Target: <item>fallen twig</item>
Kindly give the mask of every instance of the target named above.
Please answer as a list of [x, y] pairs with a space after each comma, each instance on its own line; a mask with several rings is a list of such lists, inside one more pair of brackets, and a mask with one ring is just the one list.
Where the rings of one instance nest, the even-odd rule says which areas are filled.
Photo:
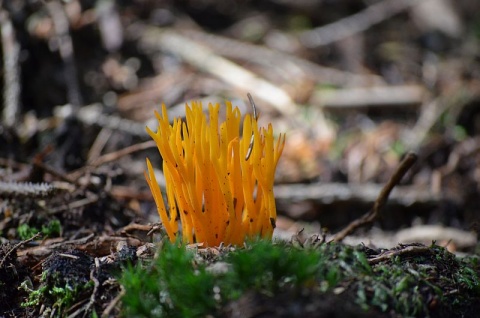
[[[289, 202], [296, 202], [307, 201], [322, 205], [334, 202], [358, 202], [364, 204], [373, 204], [382, 188], [381, 185], [372, 183], [356, 184], [334, 183], [313, 183], [311, 184], [282, 184], [274, 186], [274, 191], [276, 200], [288, 205]], [[389, 200], [391, 203], [403, 206], [407, 206], [413, 203], [427, 204], [436, 204], [440, 202], [450, 201], [456, 203], [460, 203], [457, 198], [450, 194], [446, 193], [442, 194], [434, 193], [429, 189], [422, 188], [414, 185], [397, 186], [394, 192], [390, 195]]]
[[394, 238], [396, 242], [407, 243], [422, 243], [426, 245], [430, 244], [433, 241], [437, 241], [439, 246], [447, 247], [447, 243], [460, 249], [464, 249], [474, 247], [477, 243], [477, 234], [472, 231], [465, 230], [439, 225], [418, 225], [400, 230], [395, 234]]
[[1, 38], [3, 58], [3, 82], [4, 86], [3, 93], [4, 104], [2, 117], [4, 124], [8, 127], [14, 127], [17, 121], [20, 103], [20, 69], [18, 61], [20, 54], [20, 46], [16, 40], [12, 23], [8, 13], [4, 10], [0, 10], [0, 22]]
[[92, 268], [90, 272], [90, 278], [94, 283], [94, 288], [91, 295], [90, 300], [86, 306], [84, 310], [84, 312], [83, 317], [87, 317], [87, 316], [94, 305], [97, 301], [96, 302], [96, 297], [100, 287], [100, 283], [96, 276], [95, 275], [96, 272], [98, 272], [98, 267], [94, 268]]
[[[87, 125], [97, 125], [103, 128], [107, 128], [124, 132], [131, 134], [131, 135], [143, 137], [147, 136], [145, 129], [145, 123], [140, 123], [113, 115], [104, 114], [102, 110], [106, 108], [101, 104], [95, 103], [90, 105], [84, 106], [76, 113], [78, 120]], [[56, 107], [54, 111], [55, 117], [55, 121], [63, 120], [74, 114], [74, 107], [68, 104], [66, 105]], [[49, 126], [51, 124], [44, 124], [45, 126]]]
[[8, 182], [0, 181], [0, 197], [26, 197], [24, 196], [33, 197], [49, 197], [53, 195], [56, 191], [60, 189], [53, 184], [49, 183], [42, 183], [20, 182]]
[[369, 74], [357, 74], [323, 66], [309, 61], [305, 59], [282, 52], [276, 51], [266, 47], [240, 41], [209, 33], [192, 30], [181, 30], [180, 32], [189, 38], [208, 46], [218, 54], [230, 58], [251, 61], [264, 65], [293, 65], [312, 77], [314, 80], [323, 84], [327, 83], [342, 86], [366, 86], [372, 84], [383, 84], [384, 82], [380, 76]]
[[121, 289], [119, 293], [109, 304], [102, 313], [101, 317], [103, 318], [110, 317], [110, 314], [117, 304], [121, 301], [122, 297], [126, 294], [126, 292], [125, 288], [121, 285], [120, 284], [120, 289]]
[[136, 144], [123, 148], [119, 150], [108, 153], [98, 157], [90, 162], [85, 166], [69, 174], [68, 177], [75, 180], [86, 174], [86, 170], [87, 171], [91, 169], [102, 165], [119, 159], [122, 157], [129, 155], [136, 152], [156, 147], [156, 141], [150, 140]]
[[93, 143], [88, 152], [87, 159], [87, 163], [90, 163], [94, 161], [100, 156], [102, 151], [108, 142], [113, 133], [112, 129], [106, 128], [102, 128], [98, 134], [97, 135]]
[[156, 147], [156, 143], [152, 140], [151, 140], [140, 143], [118, 150], [101, 156], [89, 164], [96, 166], [99, 166], [112, 161], [117, 160], [122, 157], [129, 155], [136, 152]]
[[407, 9], [411, 6], [419, 2], [418, 0], [386, 0], [373, 4], [362, 11], [327, 25], [301, 33], [299, 37], [302, 44], [309, 48], [314, 48], [330, 44], [366, 30], [372, 26], [381, 22]]
[[0, 262], [0, 269], [2, 268], [6, 260], [10, 254], [17, 250], [21, 246], [30, 242], [41, 236], [41, 234], [40, 232], [34, 235], [30, 238], [26, 240], [24, 240], [18, 243], [9, 250], [4, 256]]
[[149, 27], [145, 26], [141, 32], [142, 36], [140, 42], [147, 48], [167, 51], [176, 55], [197, 68], [219, 78], [233, 86], [248, 92], [271, 105], [287, 117], [297, 113], [297, 107], [289, 95], [284, 90], [229, 60], [225, 59], [206, 47], [188, 38], [173, 30], [167, 30], [154, 27]]
[[343, 240], [347, 236], [353, 232], [358, 228], [367, 224], [371, 223], [376, 219], [377, 219], [380, 213], [380, 209], [384, 206], [387, 201], [390, 194], [394, 187], [400, 182], [402, 178], [415, 162], [417, 159], [417, 155], [413, 153], [409, 153], [400, 164], [397, 169], [383, 188], [374, 204], [373, 208], [369, 212], [365, 214], [360, 218], [353, 221], [346, 227], [335, 235], [334, 234], [333, 241], [338, 242]]
[[80, 199], [76, 201], [67, 203], [58, 207], [52, 208], [49, 211], [49, 215], [53, 215], [66, 211], [83, 207], [94, 203], [98, 201], [99, 200], [99, 196], [95, 194], [92, 194], [89, 198], [87, 195], [87, 197]]
[[426, 91], [421, 85], [400, 85], [398, 86], [380, 86], [356, 88], [348, 88], [333, 90], [331, 89], [314, 93], [311, 100], [312, 105], [321, 105], [329, 110], [358, 108], [362, 108], [375, 106], [380, 107], [402, 107], [414, 105], [421, 105], [423, 101]]
[[400, 249], [396, 249], [387, 251], [384, 253], [376, 257], [369, 259], [368, 262], [371, 265], [373, 265], [390, 259], [396, 256], [403, 255], [403, 256], [408, 255], [415, 255], [424, 253], [429, 251], [431, 247], [423, 246], [408, 245], [410, 246], [400, 246]]

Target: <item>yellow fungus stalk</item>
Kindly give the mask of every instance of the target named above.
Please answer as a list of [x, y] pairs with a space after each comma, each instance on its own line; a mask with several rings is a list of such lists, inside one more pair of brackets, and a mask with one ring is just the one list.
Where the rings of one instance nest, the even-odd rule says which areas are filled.
[[[158, 123], [157, 133], [148, 128], [147, 132], [155, 141], [163, 160], [163, 170], [166, 182], [166, 196], [169, 208], [165, 205], [162, 193], [157, 183], [152, 165], [147, 157], [147, 170], [145, 176], [155, 201], [159, 215], [169, 238], [173, 243], [179, 234], [178, 223], [179, 219], [182, 227], [181, 236], [185, 243], [202, 243], [206, 246], [217, 246], [221, 243], [240, 245], [248, 238], [256, 237], [271, 238], [275, 227], [276, 211], [273, 189], [275, 170], [285, 142], [285, 135], [282, 135], [275, 141], [271, 124], [266, 128], [259, 128], [256, 119], [249, 115], [244, 116], [242, 128], [244, 132], [240, 135], [242, 116], [237, 106], [233, 109], [230, 102], [226, 103], [226, 120], [219, 125], [219, 104], [209, 106], [209, 119], [203, 112], [201, 102], [192, 102], [190, 106], [186, 104], [186, 121], [177, 118], [170, 124], [165, 105], [162, 105], [162, 114], [155, 112]], [[253, 144], [250, 142], [253, 134]]]

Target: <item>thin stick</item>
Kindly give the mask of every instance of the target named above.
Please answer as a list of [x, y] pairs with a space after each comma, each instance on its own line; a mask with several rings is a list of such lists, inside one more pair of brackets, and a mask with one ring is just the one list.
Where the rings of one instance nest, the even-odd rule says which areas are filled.
[[187, 30], [178, 30], [181, 34], [196, 42], [199, 42], [208, 47], [218, 54], [234, 60], [240, 60], [258, 63], [268, 67], [275, 65], [283, 66], [287, 68], [292, 65], [300, 69], [306, 74], [311, 77], [317, 82], [333, 84], [337, 86], [360, 87], [368, 86], [372, 84], [380, 85], [385, 83], [380, 76], [371, 74], [360, 74], [329, 68], [299, 57], [262, 46], [240, 41], [210, 33], [189, 29]]
[[200, 70], [217, 77], [236, 88], [252, 92], [259, 98], [270, 105], [274, 107], [283, 114], [290, 117], [296, 114], [298, 107], [286, 91], [280, 87], [264, 79], [252, 72], [233, 62], [218, 55], [211, 49], [192, 40], [173, 29], [162, 29], [154, 27], [144, 27], [141, 33], [140, 43], [146, 48], [163, 50], [180, 57], [185, 61]]
[[41, 234], [39, 231], [38, 233], [34, 235], [30, 238], [26, 240], [20, 242], [10, 249], [5, 255], [0, 262], [0, 269], [3, 268], [4, 263], [10, 254], [17, 250], [19, 247], [41, 236]]
[[122, 157], [129, 155], [133, 153], [152, 148], [156, 146], [156, 144], [153, 140], [149, 140], [144, 142], [132, 145], [117, 151], [111, 152], [101, 156], [89, 164], [95, 166], [99, 166], [112, 161], [117, 160]]
[[300, 40], [302, 44], [309, 48], [315, 48], [320, 46], [327, 45], [354, 35], [364, 31], [372, 26], [381, 22], [407, 9], [413, 5], [420, 2], [417, 0], [384, 0], [368, 7], [364, 10], [352, 15], [327, 25], [304, 32], [300, 36]]
[[[256, 109], [255, 103], [250, 93], [247, 93], [248, 98], [253, 110], [253, 120], [255, 120], [256, 121], [258, 119]], [[251, 155], [253, 149], [254, 141], [254, 132], [252, 132], [251, 138], [249, 146], [245, 159], [247, 161]]]
[[112, 135], [112, 130], [108, 128], [102, 128], [100, 132], [98, 134], [94, 142], [90, 148], [88, 152], [87, 158], [87, 162], [90, 163], [96, 160], [100, 156], [102, 151], [106, 145], [108, 141]]
[[117, 305], [121, 300], [126, 293], [126, 291], [125, 289], [121, 284], [120, 287], [121, 288], [119, 293], [109, 304], [102, 313], [101, 318], [111, 317], [110, 316], [110, 314], [112, 311]]
[[431, 251], [431, 248], [427, 246], [407, 246], [400, 249], [387, 251], [387, 252], [375, 257], [368, 260], [369, 265], [374, 265], [380, 263], [380, 262], [389, 260], [396, 256], [411, 255], [416, 255], [425, 253]]
[[95, 303], [96, 303], [96, 298], [98, 291], [100, 287], [100, 283], [96, 276], [95, 278], [95, 273], [98, 269], [93, 268], [90, 273], [90, 278], [94, 283], [94, 288], [91, 295], [90, 300], [85, 308], [84, 312], [83, 317], [87, 317], [87, 316]]
[[0, 10], [0, 19], [1, 39], [3, 55], [3, 67], [4, 87], [3, 92], [4, 96], [3, 121], [7, 127], [14, 127], [16, 123], [19, 114], [20, 98], [20, 69], [18, 61], [20, 53], [20, 46], [16, 40], [13, 26], [9, 14], [4, 10]]
[[151, 148], [157, 147], [154, 140], [147, 141], [132, 145], [103, 155], [90, 162], [85, 166], [73, 172], [68, 175], [69, 178], [75, 180], [86, 173], [86, 171], [113, 161], [120, 159], [120, 158], [131, 154], [137, 152]]
[[360, 227], [371, 223], [378, 218], [380, 213], [380, 209], [384, 206], [387, 201], [390, 194], [393, 189], [401, 180], [406, 173], [417, 160], [417, 155], [413, 153], [409, 153], [403, 160], [400, 164], [397, 169], [388, 181], [386, 185], [384, 186], [376, 200], [372, 209], [361, 217], [353, 221], [346, 227], [335, 235], [333, 238], [333, 241], [338, 242], [342, 241], [346, 237]]

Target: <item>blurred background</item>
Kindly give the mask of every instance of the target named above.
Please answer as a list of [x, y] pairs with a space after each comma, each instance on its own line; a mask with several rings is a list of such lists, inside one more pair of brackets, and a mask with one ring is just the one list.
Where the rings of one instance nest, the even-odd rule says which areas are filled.
[[[262, 126], [272, 122], [276, 133], [287, 132], [287, 143], [277, 171], [276, 191], [278, 215], [276, 236], [288, 237], [304, 229], [303, 234], [336, 232], [371, 209], [378, 195], [407, 152], [415, 152], [419, 160], [394, 190], [373, 227], [348, 237], [347, 242], [389, 247], [399, 242], [435, 240], [453, 250], [475, 249], [480, 209], [480, 2], [473, 0], [278, 0], [242, 1], [72, 0], [66, 1], [2, 0], [0, 13], [2, 94], [0, 137], [0, 182], [53, 182], [63, 193], [43, 204], [43, 209], [62, 221], [64, 234], [78, 232], [111, 233], [130, 223], [159, 222], [156, 210], [143, 176], [146, 155], [160, 168], [160, 156], [144, 130], [146, 125], [154, 125], [153, 111], [165, 102], [171, 118], [183, 115], [185, 102], [200, 100], [205, 104], [230, 100], [244, 113], [251, 112], [246, 93], [254, 97]], [[1, 221], [0, 228], [5, 238], [15, 237], [18, 224], [38, 219], [38, 214], [27, 213]], [[3, 187], [1, 198], [13, 195]], [[36, 212], [36, 201], [28, 206]]]

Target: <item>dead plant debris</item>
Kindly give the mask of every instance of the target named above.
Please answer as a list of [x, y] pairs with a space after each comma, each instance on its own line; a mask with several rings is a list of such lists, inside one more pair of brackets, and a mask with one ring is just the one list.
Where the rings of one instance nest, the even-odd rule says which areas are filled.
[[[352, 1], [152, 1], [74, 0], [26, 1], [0, 1], [0, 28], [2, 88], [0, 114], [0, 317], [121, 317], [134, 284], [127, 287], [125, 273], [136, 273], [130, 283], [141, 278], [166, 282], [168, 276], [162, 274], [162, 255], [176, 255], [180, 267], [168, 268], [170, 274], [183, 267], [193, 285], [200, 277], [213, 284], [205, 293], [205, 313], [221, 317], [366, 316], [470, 317], [478, 314], [478, 240], [480, 205], [479, 53], [474, 49], [479, 39], [478, 25], [480, 4], [474, 1], [414, 1], [410, 0]], [[275, 178], [277, 218], [273, 244], [247, 242], [240, 247], [194, 244], [180, 248], [167, 242], [165, 228], [159, 222], [154, 201], [143, 177], [146, 156], [155, 168], [163, 166], [154, 142], [150, 141], [144, 127], [154, 128], [153, 114], [163, 101], [175, 117], [185, 117], [184, 102], [202, 101], [204, 105], [231, 100], [243, 113], [252, 112], [246, 93], [255, 98], [254, 114], [260, 125], [271, 122], [276, 131], [287, 132], [285, 148]], [[193, 308], [167, 297], [155, 303], [171, 317]], [[182, 280], [170, 281], [164, 295], [183, 295]], [[160, 188], [165, 189], [164, 171], [153, 169]], [[259, 270], [268, 260], [254, 254], [256, 247], [270, 256], [268, 265]], [[299, 267], [309, 273], [298, 283]], [[233, 277], [237, 285], [225, 285]], [[250, 263], [240, 267], [243, 257]], [[218, 117], [226, 117], [222, 108]]]

